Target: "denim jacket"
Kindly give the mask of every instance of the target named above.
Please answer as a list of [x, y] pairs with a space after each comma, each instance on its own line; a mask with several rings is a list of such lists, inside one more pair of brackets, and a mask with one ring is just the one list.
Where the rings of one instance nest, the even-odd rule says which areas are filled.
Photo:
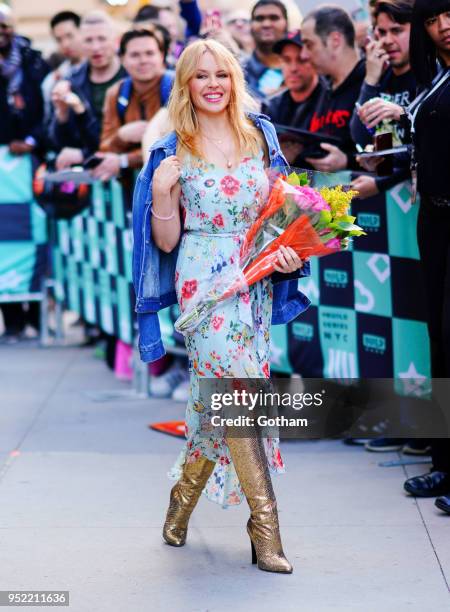
[[[169, 254], [162, 251], [152, 242], [151, 229], [152, 181], [153, 173], [163, 159], [176, 154], [177, 136], [172, 132], [152, 146], [149, 160], [138, 176], [133, 197], [133, 233], [134, 237], [133, 258], [133, 280], [136, 296], [136, 309], [139, 329], [139, 347], [141, 358], [145, 363], [157, 360], [166, 353], [162, 342], [158, 316], [158, 311], [177, 302], [174, 280], [179, 244]], [[296, 317], [308, 307], [310, 303], [307, 297], [298, 290], [298, 277], [310, 275], [310, 263], [305, 263], [302, 269], [290, 274], [272, 273], [273, 293], [272, 324], [287, 323]], [[287, 163], [280, 149], [275, 129], [266, 116], [250, 114], [248, 115], [262, 132], [267, 143], [271, 167], [287, 168]]]

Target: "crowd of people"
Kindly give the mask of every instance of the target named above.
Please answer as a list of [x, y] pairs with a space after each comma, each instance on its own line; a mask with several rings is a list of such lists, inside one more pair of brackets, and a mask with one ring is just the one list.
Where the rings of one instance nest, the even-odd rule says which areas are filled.
[[[143, 5], [125, 32], [120, 32], [112, 17], [98, 10], [81, 16], [71, 11], [62, 11], [51, 18], [50, 27], [58, 52], [46, 59], [15, 29], [12, 11], [7, 5], [0, 4], [0, 144], [8, 146], [12, 155], [31, 154], [35, 160], [45, 160], [59, 170], [90, 161], [94, 178], [103, 181], [118, 177], [129, 195], [124, 204], [130, 208], [134, 173], [145, 163], [151, 145], [168, 130], [167, 104], [174, 81], [174, 70], [184, 47], [197, 38], [214, 39], [226, 46], [239, 60], [256, 106], [274, 122], [286, 160], [293, 166], [327, 172], [354, 171], [352, 184], [360, 199], [373, 197], [408, 178], [422, 197], [418, 223], [418, 241], [425, 282], [433, 377], [450, 378], [450, 187], [448, 183], [450, 114], [450, 5], [448, 0], [377, 0], [371, 4], [371, 19], [356, 18], [338, 6], [322, 5], [305, 15], [300, 30], [291, 31], [286, 6], [281, 0], [257, 0], [249, 14], [242, 10], [201, 12], [196, 0], [179, 0], [179, 8]], [[401, 450], [418, 454], [432, 452], [432, 472], [405, 482], [406, 490], [414, 496], [441, 496], [438, 506], [450, 514], [450, 448], [448, 440], [414, 441], [378, 439], [367, 443], [368, 451]], [[149, 391], [156, 397], [173, 396], [185, 402], [189, 388], [184, 359], [165, 357], [153, 367]], [[23, 304], [2, 304], [5, 338], [19, 338], [27, 325], [38, 327], [38, 311]], [[360, 158], [360, 153], [375, 146], [414, 145], [413, 152], [394, 155], [389, 172], [376, 172], [376, 158]]]

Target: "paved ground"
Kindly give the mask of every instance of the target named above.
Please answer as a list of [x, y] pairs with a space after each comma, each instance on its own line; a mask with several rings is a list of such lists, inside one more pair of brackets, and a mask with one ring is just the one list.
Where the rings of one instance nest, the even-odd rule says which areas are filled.
[[[0, 590], [25, 589], [69, 589], [73, 612], [222, 611], [371, 611], [421, 612], [448, 609], [450, 574], [450, 517], [440, 514], [430, 499], [417, 502], [403, 494], [404, 467], [384, 468], [376, 464], [397, 455], [375, 455], [334, 442], [289, 442], [283, 445], [289, 473], [275, 479], [285, 551], [296, 569], [292, 576], [273, 575], [259, 571], [250, 565], [250, 548], [244, 527], [249, 509], [245, 506], [224, 511], [203, 498], [192, 518], [188, 546], [178, 550], [162, 544], [161, 530], [171, 484], [164, 476], [179, 451], [181, 440], [149, 431], [148, 422], [183, 417], [183, 406], [169, 401], [123, 399], [101, 403], [92, 401], [88, 392], [126, 389], [87, 348], [0, 347], [0, 386], [2, 393], [0, 427]], [[408, 467], [408, 474], [423, 472], [423, 466]]]

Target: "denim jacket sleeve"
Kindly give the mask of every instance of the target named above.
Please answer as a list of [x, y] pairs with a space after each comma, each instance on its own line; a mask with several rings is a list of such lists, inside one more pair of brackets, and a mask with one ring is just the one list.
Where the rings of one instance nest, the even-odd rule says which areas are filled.
[[[145, 248], [145, 240], [151, 241], [151, 225], [148, 217], [152, 194], [151, 189], [153, 172], [163, 157], [159, 150], [153, 150], [147, 163], [141, 171], [136, 182], [133, 198], [133, 263], [132, 267], [133, 283], [135, 289], [137, 318], [139, 333], [139, 348], [141, 360], [145, 362], [154, 362], [165, 354], [164, 346], [162, 341], [157, 309], [141, 311], [140, 304], [142, 293], [141, 287], [147, 266], [152, 264], [154, 257], [150, 257], [148, 262], [144, 262]], [[148, 222], [148, 236], [145, 235], [145, 226]]]

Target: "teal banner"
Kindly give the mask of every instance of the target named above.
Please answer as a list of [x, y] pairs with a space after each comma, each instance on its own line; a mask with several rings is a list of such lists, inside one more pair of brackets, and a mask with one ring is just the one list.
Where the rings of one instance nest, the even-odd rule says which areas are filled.
[[354, 200], [351, 213], [357, 218], [356, 223], [364, 228], [368, 235], [356, 240], [350, 251], [313, 261], [311, 277], [299, 280], [299, 287], [313, 301], [310, 309], [290, 326], [288, 354], [292, 368], [307, 377], [331, 377], [396, 378], [401, 387], [409, 388], [411, 380], [420, 380], [430, 377], [429, 342], [425, 315], [424, 292], [420, 289], [422, 280], [416, 236], [417, 218], [419, 203], [413, 205], [411, 201], [411, 185], [405, 181], [386, 193], [360, 201]]
[[33, 201], [32, 186], [32, 164], [30, 156], [11, 155], [6, 146], [0, 146], [0, 301], [9, 301], [21, 296], [31, 297], [40, 292], [42, 279], [46, 272], [47, 258], [47, 225], [45, 212]]
[[[285, 326], [273, 326], [272, 331], [272, 372], [295, 373], [311, 378], [397, 378], [401, 388], [409, 389], [412, 381], [430, 376], [430, 361], [423, 292], [419, 289], [421, 280], [416, 237], [418, 204], [412, 205], [409, 183], [402, 183], [386, 193], [361, 201], [353, 201], [352, 213], [368, 235], [357, 239], [349, 251], [311, 261], [312, 276], [299, 280], [299, 287], [311, 300], [312, 306], [296, 320]], [[89, 321], [126, 342], [131, 342], [133, 335], [133, 296], [131, 286], [132, 238], [129, 213], [125, 209], [121, 187], [117, 182], [104, 185], [95, 184], [92, 208], [72, 220], [57, 222], [57, 243], [54, 249], [54, 269], [60, 296], [66, 300], [67, 306]], [[164, 343], [168, 351], [184, 352], [184, 338], [175, 332], [173, 324], [178, 315], [178, 306], [172, 306], [161, 313], [160, 324]], [[348, 177], [341, 177], [343, 183], [348, 183]]]
[[77, 313], [88, 322], [97, 326], [107, 333], [113, 335], [127, 343], [131, 343], [133, 339], [133, 313], [134, 301], [132, 287], [132, 246], [131, 215], [126, 213], [121, 185], [116, 180], [105, 184], [97, 183], [93, 185], [92, 206], [71, 220], [61, 220], [56, 222], [56, 242], [53, 249], [53, 265], [58, 299], [65, 302], [67, 308]]

